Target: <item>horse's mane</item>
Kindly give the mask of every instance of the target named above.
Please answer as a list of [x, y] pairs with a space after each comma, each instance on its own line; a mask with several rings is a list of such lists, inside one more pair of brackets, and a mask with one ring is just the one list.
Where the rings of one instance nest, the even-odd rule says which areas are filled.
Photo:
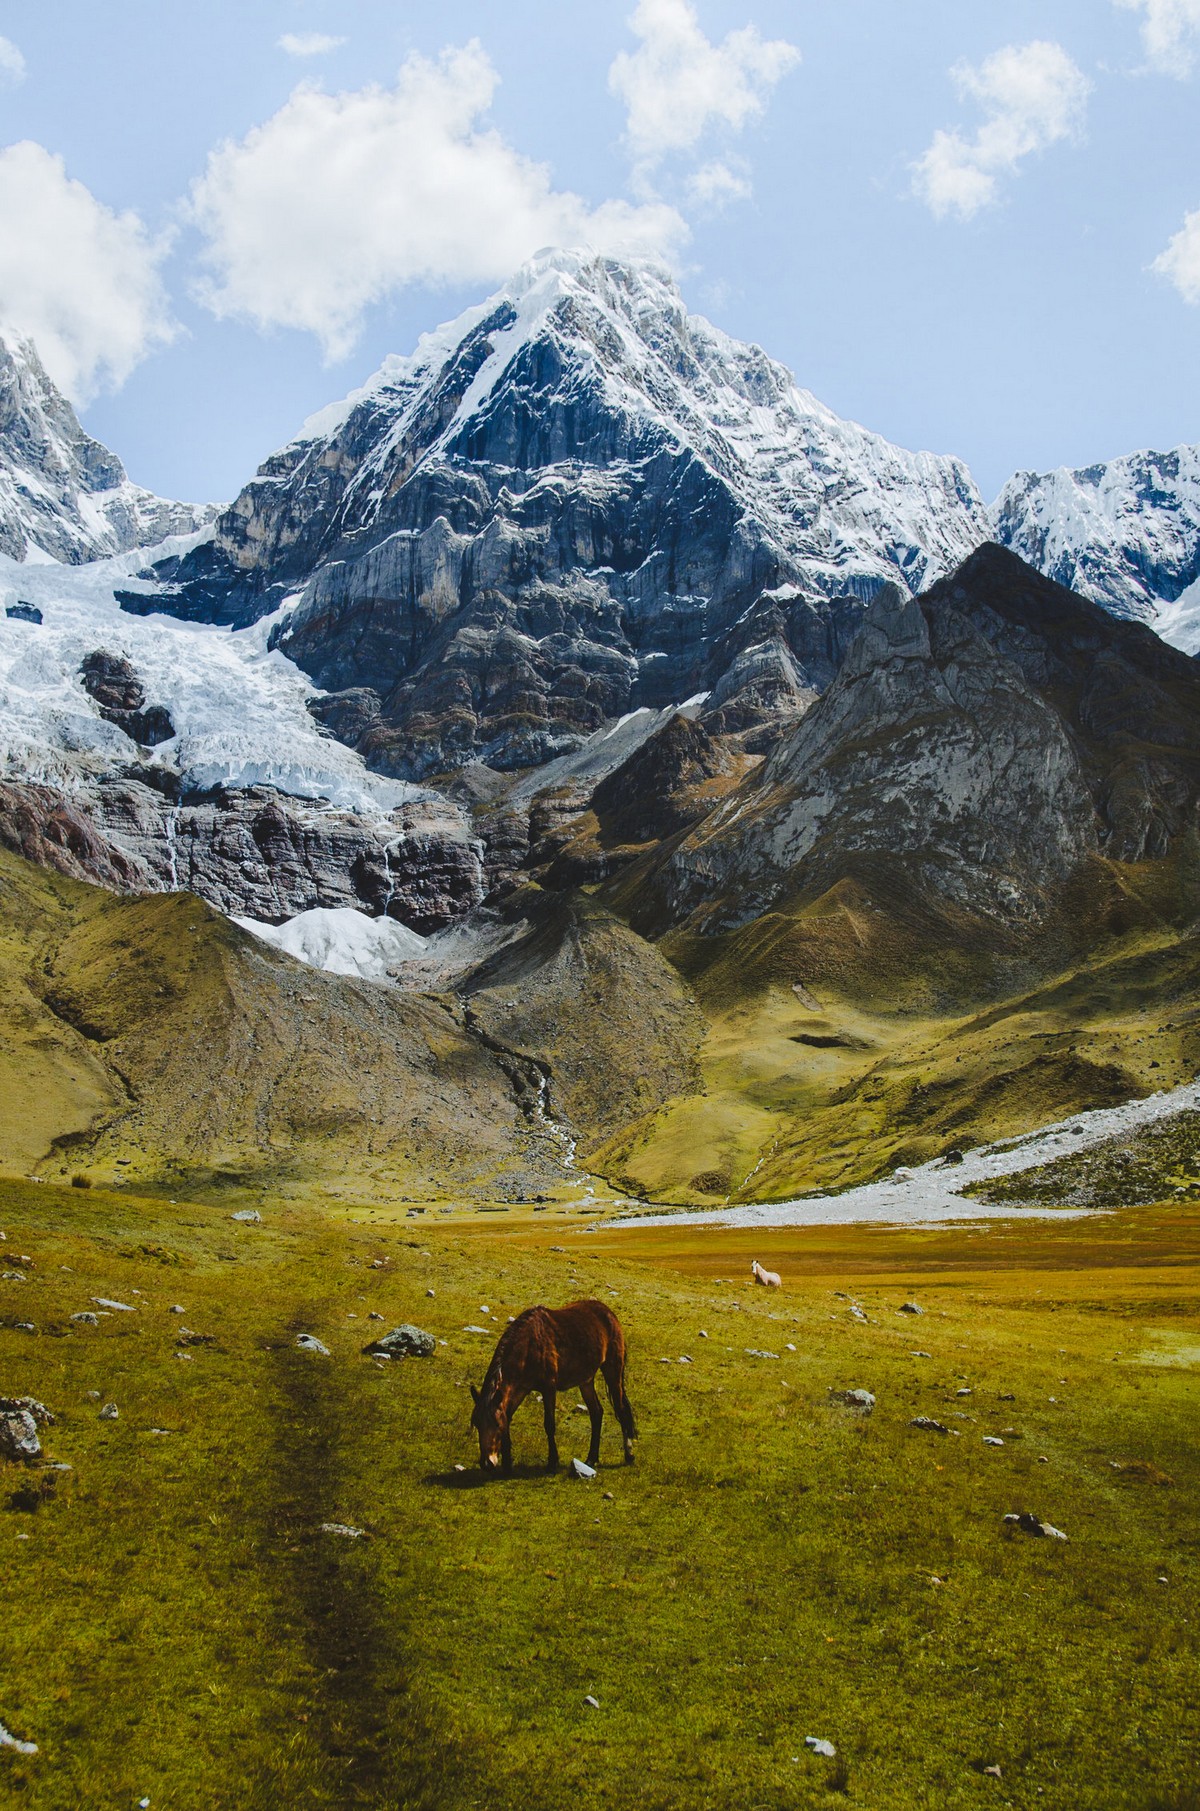
[[539, 1305], [525, 1310], [508, 1325], [498, 1341], [480, 1390], [480, 1407], [490, 1407], [505, 1380], [505, 1361], [510, 1355], [519, 1335], [524, 1333], [533, 1317], [541, 1317], [546, 1311]]

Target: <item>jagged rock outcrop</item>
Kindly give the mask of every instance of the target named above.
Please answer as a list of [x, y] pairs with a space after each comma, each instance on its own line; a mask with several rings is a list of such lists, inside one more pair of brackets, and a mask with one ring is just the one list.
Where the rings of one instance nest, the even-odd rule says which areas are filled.
[[1200, 825], [1200, 669], [1140, 624], [1124, 622], [1039, 576], [1010, 552], [991, 545], [917, 601], [894, 593], [876, 603], [831, 688], [741, 788], [707, 816], [665, 860], [647, 889], [670, 918], [709, 932], [745, 924], [782, 899], [822, 894], [859, 868], [888, 863], [916, 891], [976, 917], [1008, 923], [1035, 922], [1091, 854], [1134, 863], [1164, 856]]
[[71, 405], [48, 377], [32, 341], [0, 326], [0, 551], [20, 562], [33, 550], [71, 564], [160, 543], [169, 536], [193, 533], [216, 518], [218, 507], [165, 500], [130, 482], [118, 457], [84, 432]]
[[152, 747], [174, 738], [175, 730], [168, 709], [158, 704], [146, 705], [145, 689], [134, 668], [127, 659], [104, 650], [94, 650], [85, 656], [80, 669], [85, 691], [94, 699], [103, 718], [114, 724], [141, 747]]
[[1140, 452], [1074, 471], [1063, 468], [1044, 474], [1019, 472], [1005, 485], [994, 507], [996, 537], [1047, 576], [1098, 603], [1116, 615], [1150, 622], [1161, 634], [1189, 652], [1200, 650], [1200, 447], [1182, 445], [1169, 452]]
[[494, 298], [424, 340], [410, 359], [391, 358], [367, 387], [312, 421], [298, 440], [269, 460], [217, 523], [214, 539], [165, 572], [159, 590], [122, 598], [129, 610], [164, 609], [201, 620], [245, 624], [304, 591], [276, 633], [277, 644], [332, 696], [319, 703], [320, 717], [382, 773], [419, 778], [478, 760], [506, 770], [547, 761], [622, 714], [715, 691], [728, 730], [807, 701], [831, 679], [868, 600], [888, 581], [912, 591], [955, 564], [988, 533], [987, 514], [964, 466], [956, 460], [906, 452], [834, 416], [756, 348], [739, 344], [685, 311], [677, 290], [661, 271], [581, 254], [553, 253], [534, 261]]
[[485, 895], [483, 851], [464, 814], [452, 804], [426, 798], [398, 807], [388, 819], [374, 820], [261, 787], [226, 789], [181, 802], [143, 778], [114, 776], [68, 796], [48, 787], [0, 783], [0, 843], [45, 866], [125, 892], [190, 891], [226, 912], [276, 923], [314, 907], [348, 906], [395, 918], [419, 932], [432, 931], [471, 910]]

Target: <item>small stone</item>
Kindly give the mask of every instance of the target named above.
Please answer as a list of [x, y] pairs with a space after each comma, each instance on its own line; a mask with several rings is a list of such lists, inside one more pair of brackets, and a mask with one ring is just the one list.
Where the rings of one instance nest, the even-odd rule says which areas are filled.
[[1002, 1778], [1002, 1773], [1000, 1765], [992, 1765], [986, 1766], [982, 1769], [983, 1775], [994, 1777], [998, 1779]]
[[921, 1315], [924, 1311], [918, 1304], [912, 1301], [907, 1301], [901, 1305], [898, 1312], [911, 1315]]
[[100, 1398], [100, 1392], [94, 1389], [90, 1389], [84, 1393], [86, 1398], [90, 1400], [94, 1400], [98, 1401]]
[[833, 1399], [868, 1415], [873, 1409], [876, 1401], [874, 1394], [862, 1388], [853, 1388], [844, 1390], [831, 1389], [829, 1393]]
[[932, 1356], [926, 1351], [915, 1351], [910, 1355], [915, 1358], [924, 1359], [928, 1359]]
[[179, 1304], [172, 1304], [168, 1311], [174, 1315], [181, 1315], [186, 1312], [185, 1308]]
[[[611, 1501], [615, 1501], [614, 1494], [610, 1490], [603, 1493], [602, 1500]], [[1166, 1582], [1164, 1579], [1159, 1582]]]
[[594, 1479], [597, 1474], [595, 1468], [576, 1458], [572, 1458], [570, 1465], [570, 1474], [577, 1479], [586, 1480]]
[[385, 1317], [380, 1311], [369, 1311], [368, 1315], [368, 1319], [382, 1321]]
[[995, 1436], [983, 1436], [982, 1439], [983, 1444], [993, 1447], [1003, 1447], [1005, 1443], [1002, 1438]]
[[1028, 1512], [1007, 1513], [1003, 1519], [1006, 1525], [1017, 1527], [1030, 1535], [1068, 1541], [1068, 1536], [1053, 1525], [1040, 1519]]
[[304, 1333], [297, 1335], [295, 1344], [300, 1349], [324, 1356], [330, 1356], [330, 1349], [321, 1341], [311, 1334]]
[[1003, 1392], [998, 1395], [999, 1401], [1009, 1402], [1017, 1400], [1014, 1392]]
[[467, 1467], [459, 1462], [454, 1465], [454, 1470], [459, 1473], [465, 1473]]
[[435, 1298], [436, 1293], [433, 1288], [428, 1288], [426, 1291], [426, 1298]]
[[945, 1425], [928, 1416], [919, 1416], [912, 1419], [909, 1425], [922, 1431], [933, 1432], [944, 1435], [948, 1434], [949, 1430]]
[[395, 1328], [390, 1332], [367, 1344], [363, 1349], [367, 1354], [391, 1358], [407, 1356], [426, 1357], [433, 1355], [436, 1349], [436, 1341], [432, 1335], [414, 1325], [405, 1323]]
[[108, 1421], [116, 1421], [119, 1417], [119, 1410], [116, 1404], [112, 1402], [105, 1403], [99, 1412], [99, 1418]]
[[7, 1748], [24, 1755], [34, 1755], [38, 1753], [38, 1748], [35, 1743], [21, 1740], [11, 1734], [5, 1726], [0, 1722], [0, 1748]]
[[136, 1307], [109, 1298], [93, 1297], [92, 1301], [95, 1306], [111, 1312], [136, 1312]]
[[190, 1330], [182, 1327], [180, 1333], [176, 1339], [176, 1344], [181, 1347], [186, 1346], [194, 1347], [199, 1346], [214, 1346], [216, 1342], [215, 1336]]
[[956, 1397], [961, 1399], [972, 1395], [972, 1389], [968, 1387], [961, 1387], [956, 1392]]
[[351, 1539], [365, 1538], [365, 1531], [354, 1526], [334, 1522], [320, 1524], [320, 1532]]
[[600, 1707], [599, 1701], [594, 1695], [588, 1694], [583, 1701], [586, 1706], [598, 1710]]
[[698, 1338], [709, 1339], [709, 1334], [704, 1330], [698, 1330]]
[[1165, 1585], [1169, 1585], [1169, 1578], [1165, 1575], [1157, 1575], [1156, 1582]]
[[248, 1224], [260, 1224], [262, 1216], [257, 1209], [247, 1209], [235, 1212], [230, 1215], [232, 1221]]
[[70, 1316], [70, 1321], [75, 1324], [93, 1326], [99, 1326], [99, 1317], [93, 1312], [88, 1310], [74, 1312]]
[[806, 1747], [815, 1754], [827, 1758], [834, 1758], [837, 1751], [833, 1744], [826, 1739], [813, 1736], [805, 1736], [804, 1741]]
[[15, 1330], [22, 1331], [29, 1333], [36, 1333], [37, 1329], [35, 1323], [22, 1321], [15, 1323]]

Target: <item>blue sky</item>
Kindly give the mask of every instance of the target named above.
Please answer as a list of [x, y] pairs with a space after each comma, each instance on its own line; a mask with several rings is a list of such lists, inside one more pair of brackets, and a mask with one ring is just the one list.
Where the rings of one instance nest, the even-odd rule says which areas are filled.
[[85, 425], [122, 455], [133, 477], [170, 496], [228, 497], [308, 413], [360, 382], [384, 357], [497, 285], [520, 258], [556, 236], [660, 247], [675, 263], [689, 305], [784, 361], [825, 403], [905, 445], [964, 455], [988, 497], [1015, 468], [1087, 463], [1130, 450], [1200, 440], [1200, 0], [595, 0], [586, 8], [557, 1], [403, 0], [191, 0], [61, 0], [37, 8], [0, 2], [0, 314], [38, 337], [57, 372], [82, 400]]

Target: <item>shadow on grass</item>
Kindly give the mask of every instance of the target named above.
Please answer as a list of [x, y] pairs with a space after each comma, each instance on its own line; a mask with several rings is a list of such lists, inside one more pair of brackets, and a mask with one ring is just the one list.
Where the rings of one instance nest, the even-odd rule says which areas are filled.
[[[275, 1484], [272, 1521], [274, 1574], [298, 1610], [312, 1678], [310, 1729], [317, 1739], [337, 1804], [436, 1811], [458, 1799], [451, 1783], [461, 1785], [466, 1758], [437, 1728], [415, 1691], [416, 1661], [404, 1652], [403, 1634], [384, 1600], [372, 1554], [383, 1545], [375, 1540], [331, 1543], [316, 1535], [322, 1524], [340, 1522], [339, 1505], [357, 1493], [346, 1450], [360, 1448], [364, 1407], [345, 1375], [287, 1345], [271, 1354], [284, 1408], [275, 1425]], [[313, 1303], [293, 1321], [292, 1333], [316, 1325], [321, 1316]], [[387, 1548], [389, 1563], [396, 1561], [395, 1546]]]

